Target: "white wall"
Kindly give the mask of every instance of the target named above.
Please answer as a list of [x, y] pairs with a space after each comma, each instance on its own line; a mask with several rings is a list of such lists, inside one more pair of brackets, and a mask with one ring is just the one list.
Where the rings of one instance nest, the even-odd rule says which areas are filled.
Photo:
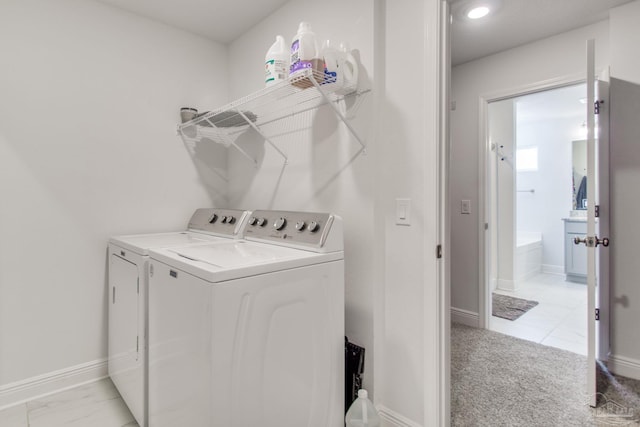
[[640, 44], [640, 31], [637, 30], [638, 18], [640, 15], [640, 1], [637, 0], [627, 4], [611, 10], [610, 15], [611, 29], [610, 33], [611, 41], [611, 75], [615, 78], [628, 81], [636, 84], [640, 84], [640, 57], [636, 54], [637, 48]]
[[538, 147], [538, 171], [521, 171], [517, 173], [517, 190], [535, 189], [535, 193], [517, 192], [517, 231], [542, 232], [543, 242], [543, 251], [542, 264], [548, 269], [562, 272], [564, 267], [564, 225], [562, 218], [568, 217], [572, 207], [572, 141], [576, 129], [580, 123], [576, 118], [547, 118], [532, 122], [520, 123], [517, 128], [518, 147]]
[[227, 100], [227, 77], [225, 48], [200, 38], [92, 1], [2, 0], [0, 8], [0, 199], [0, 386], [107, 357], [106, 306], [106, 248], [109, 235], [184, 228], [194, 208], [225, 203], [226, 184], [213, 176], [204, 183], [187, 151], [175, 132], [180, 106], [201, 106]]
[[597, 55], [596, 62], [599, 69], [609, 64], [609, 43], [608, 22], [605, 21], [458, 66], [452, 69], [452, 96], [456, 103], [456, 110], [451, 112], [451, 207], [452, 249], [451, 298], [453, 307], [475, 313], [479, 312], [479, 222], [478, 209], [473, 210], [471, 215], [461, 215], [458, 208], [461, 199], [471, 199], [472, 206], [479, 206], [478, 192], [480, 140], [479, 133], [479, 97], [498, 93], [502, 95], [511, 91], [528, 88], [536, 84], [548, 83], [555, 79], [576, 76], [586, 78], [585, 63], [586, 39], [595, 38]]
[[514, 290], [516, 286], [515, 279], [515, 267], [516, 223], [515, 186], [516, 182], [515, 166], [513, 154], [516, 146], [516, 108], [512, 99], [501, 100], [488, 105], [489, 137], [490, 144], [495, 144], [495, 151], [489, 155], [488, 164], [491, 169], [489, 173], [491, 182], [489, 192], [492, 192], [491, 207], [495, 222], [500, 227], [492, 227], [492, 242], [492, 246], [496, 251], [497, 255], [491, 262], [495, 268], [491, 270], [498, 273], [494, 276], [490, 275], [491, 279], [497, 279], [497, 287], [503, 290]]
[[611, 10], [611, 73], [612, 77], [611, 96], [610, 188], [611, 238], [610, 254], [611, 270], [611, 354], [608, 365], [617, 373], [640, 380], [640, 342], [637, 338], [637, 325], [640, 318], [640, 288], [638, 284], [639, 272], [637, 256], [637, 243], [640, 238], [637, 215], [640, 205], [636, 196], [640, 180], [640, 150], [637, 145], [640, 132], [638, 116], [640, 109], [640, 60], [637, 54], [640, 37], [638, 26], [640, 19], [640, 0]]
[[[287, 166], [279, 154], [256, 135], [243, 136], [239, 141], [247, 151], [258, 156], [260, 163], [257, 168], [231, 148], [229, 152], [229, 197], [231, 206], [255, 208], [319, 211], [331, 211], [343, 217], [345, 226], [346, 300], [346, 334], [350, 340], [367, 348], [365, 386], [372, 389], [373, 345], [373, 294], [374, 274], [371, 264], [375, 242], [373, 230], [373, 157], [358, 152], [360, 145], [337, 120], [334, 113], [326, 107], [320, 110], [302, 114], [285, 125], [273, 126], [266, 131], [278, 131], [293, 129], [293, 133], [273, 138], [274, 143], [289, 157]], [[278, 34], [283, 34], [288, 44], [296, 32], [300, 21], [307, 20], [319, 39], [330, 39], [335, 42], [348, 41], [361, 61], [360, 72], [363, 86], [371, 87], [373, 76], [373, 4], [363, 0], [337, 3], [314, 3], [295, 1], [290, 2], [231, 44], [229, 48], [231, 87], [231, 99], [238, 98], [264, 87], [264, 55]], [[368, 94], [353, 123], [360, 134], [369, 144], [369, 151], [374, 149], [370, 129], [372, 121], [372, 96]]]
[[[437, 407], [442, 375], [439, 362], [444, 342], [437, 332], [442, 324], [438, 304], [442, 297], [436, 273], [435, 247], [438, 240], [437, 180], [439, 104], [438, 58], [439, 4], [420, 0], [319, 3], [292, 1], [227, 48], [101, 4], [77, 0], [62, 0], [54, 4], [41, 0], [9, 0], [0, 4], [0, 94], [0, 158], [2, 207], [0, 219], [0, 386], [106, 357], [106, 242], [109, 235], [182, 228], [194, 207], [224, 204], [239, 207], [335, 211], [345, 219], [347, 335], [367, 348], [366, 387], [374, 388], [372, 373], [375, 367], [376, 403], [384, 408], [385, 425], [432, 425], [447, 412]], [[262, 87], [264, 54], [276, 33], [291, 37], [302, 19], [310, 21], [320, 36], [349, 41], [361, 62], [361, 84], [376, 88], [355, 111], [352, 123], [368, 144], [366, 156], [327, 108], [303, 116], [300, 129], [275, 141], [290, 156], [288, 165], [258, 138], [244, 137], [240, 142], [259, 157], [259, 167], [255, 169], [236, 153], [206, 144], [192, 147], [193, 159], [174, 133], [180, 106], [210, 109]], [[412, 199], [411, 226], [396, 226], [394, 219], [396, 197]], [[230, 170], [228, 185], [215, 173]], [[421, 58], [406, 67], [406, 57]]]
[[[375, 89], [354, 112], [352, 123], [367, 144], [367, 155], [361, 154], [359, 145], [328, 108], [301, 115], [291, 126], [270, 129], [283, 134], [273, 140], [289, 157], [288, 164], [256, 135], [239, 138], [239, 143], [260, 160], [257, 169], [232, 149], [229, 153], [229, 197], [231, 205], [263, 208], [332, 211], [342, 216], [345, 224], [346, 332], [350, 339], [366, 347], [365, 387], [375, 392], [375, 402], [389, 419], [432, 425], [427, 420], [437, 415], [437, 384], [436, 354], [441, 348], [425, 343], [438, 341], [437, 335], [424, 326], [425, 312], [438, 314], [425, 306], [426, 294], [437, 290], [434, 250], [436, 242], [436, 157], [437, 138], [426, 138], [436, 133], [437, 102], [436, 57], [433, 46], [437, 39], [438, 8], [420, 0], [395, 2], [359, 0], [355, 1], [319, 3], [292, 1], [229, 46], [231, 97], [239, 97], [263, 87], [263, 56], [277, 33], [290, 40], [301, 20], [309, 21], [318, 37], [349, 41], [360, 62], [360, 85]], [[397, 226], [394, 219], [396, 198], [412, 199], [411, 226]], [[406, 67], [406, 58], [412, 55], [421, 59]], [[437, 297], [427, 300], [436, 309]], [[426, 87], [427, 75], [432, 86]]]
[[[384, 226], [385, 285], [384, 292], [384, 334], [376, 335], [384, 350], [384, 365], [379, 373], [382, 386], [381, 402], [387, 407], [424, 426], [439, 425], [444, 420], [437, 418], [440, 408], [434, 406], [445, 391], [437, 387], [442, 368], [437, 362], [445, 342], [436, 335], [439, 327], [439, 284], [434, 273], [436, 269], [435, 248], [438, 242], [437, 217], [439, 212], [437, 180], [438, 134], [438, 92], [442, 83], [438, 81], [438, 33], [439, 7], [436, 1], [407, 0], [383, 2], [382, 12], [384, 20], [376, 30], [384, 33], [384, 69], [381, 76], [376, 74], [380, 99], [376, 128], [376, 142], [378, 146], [378, 160], [374, 170], [378, 195], [376, 214], [380, 215], [374, 231], [378, 234]], [[395, 198], [406, 197], [412, 200], [412, 227], [395, 225]], [[392, 425], [415, 425], [408, 422]]]

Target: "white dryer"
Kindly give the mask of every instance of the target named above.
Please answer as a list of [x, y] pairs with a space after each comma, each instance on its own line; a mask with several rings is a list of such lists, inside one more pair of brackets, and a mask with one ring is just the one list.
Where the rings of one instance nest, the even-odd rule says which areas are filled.
[[214, 427], [338, 427], [344, 425], [344, 265], [342, 219], [331, 214], [272, 211], [254, 211], [244, 231], [245, 240], [195, 245], [182, 248], [155, 249], [150, 251], [149, 338], [149, 419], [151, 427], [199, 426]]
[[197, 209], [189, 221], [187, 231], [152, 234], [132, 235], [112, 237], [109, 241], [108, 372], [112, 380], [140, 426], [147, 427], [148, 400], [147, 385], [147, 322], [148, 254], [150, 248], [179, 246], [216, 241], [228, 241], [239, 236], [250, 213], [241, 210], [219, 209]]

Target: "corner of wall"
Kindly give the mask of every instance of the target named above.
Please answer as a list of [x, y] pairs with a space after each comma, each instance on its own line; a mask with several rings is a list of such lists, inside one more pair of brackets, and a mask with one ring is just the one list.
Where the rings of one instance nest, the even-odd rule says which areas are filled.
[[640, 380], [640, 360], [634, 359], [627, 357], [613, 354], [609, 356], [607, 364], [608, 369], [617, 375], [618, 375], [637, 380]]
[[454, 307], [451, 307], [451, 323], [457, 323], [477, 328], [480, 328], [480, 322], [478, 313]]

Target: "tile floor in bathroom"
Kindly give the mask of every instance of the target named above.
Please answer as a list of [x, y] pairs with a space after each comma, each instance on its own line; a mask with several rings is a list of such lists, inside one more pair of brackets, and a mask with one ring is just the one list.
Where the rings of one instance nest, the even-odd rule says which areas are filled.
[[489, 329], [508, 335], [581, 354], [586, 356], [587, 348], [587, 288], [585, 284], [567, 282], [563, 275], [541, 274], [519, 285], [518, 289], [514, 292], [496, 290], [497, 293], [539, 302], [539, 304], [514, 321], [504, 319], [492, 316]]
[[110, 379], [106, 378], [101, 380], [89, 383], [15, 406], [0, 411], [0, 426], [5, 427], [127, 427], [139, 427]]

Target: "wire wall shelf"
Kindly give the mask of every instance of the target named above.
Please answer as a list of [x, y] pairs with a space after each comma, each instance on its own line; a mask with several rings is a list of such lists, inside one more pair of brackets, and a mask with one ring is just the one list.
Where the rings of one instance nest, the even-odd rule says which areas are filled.
[[185, 143], [195, 143], [206, 139], [228, 147], [232, 146], [256, 165], [257, 161], [236, 143], [237, 138], [249, 129], [256, 130], [283, 158], [286, 165], [288, 156], [277, 147], [263, 127], [282, 119], [291, 118], [301, 113], [315, 109], [327, 104], [332, 108], [339, 120], [343, 122], [360, 145], [364, 151], [367, 147], [338, 105], [339, 101], [346, 97], [362, 95], [370, 90], [358, 91], [356, 84], [350, 85], [341, 84], [331, 77], [325, 78], [325, 74], [308, 69], [283, 81], [234, 101], [214, 111], [208, 112], [178, 126], [178, 133]]

